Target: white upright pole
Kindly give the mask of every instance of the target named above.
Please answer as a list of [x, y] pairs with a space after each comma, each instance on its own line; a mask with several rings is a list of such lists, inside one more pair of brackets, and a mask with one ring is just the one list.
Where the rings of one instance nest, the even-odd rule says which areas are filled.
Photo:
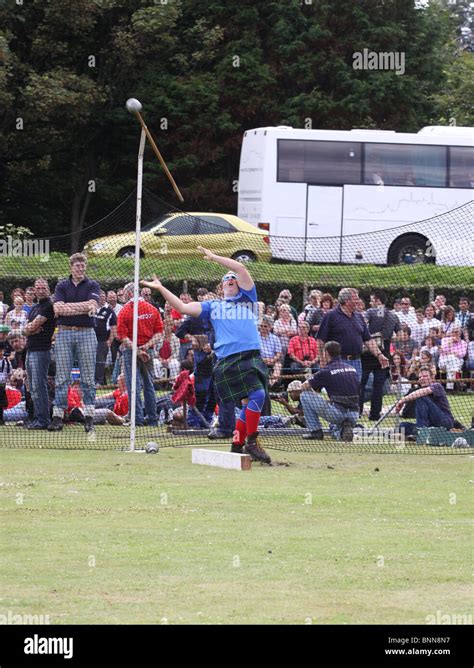
[[141, 220], [142, 196], [143, 166], [143, 160], [146, 137], [146, 132], [142, 128], [140, 140], [138, 158], [137, 192], [136, 211], [135, 251], [134, 274], [133, 319], [132, 358], [132, 373], [131, 386], [130, 409], [131, 426], [130, 437], [130, 450], [135, 451], [136, 414], [137, 366], [137, 355], [138, 343], [137, 339], [138, 329], [138, 310], [140, 270], [140, 242]]

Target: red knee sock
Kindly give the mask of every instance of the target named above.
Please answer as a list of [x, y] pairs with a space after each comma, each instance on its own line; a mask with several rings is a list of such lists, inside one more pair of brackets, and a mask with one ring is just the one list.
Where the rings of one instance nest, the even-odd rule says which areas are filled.
[[236, 425], [233, 436], [233, 443], [237, 445], [243, 445], [247, 434], [247, 425], [240, 418], [236, 420]]
[[261, 412], [254, 411], [247, 408], [246, 414], [247, 434], [252, 434], [258, 431], [259, 417], [260, 419]]

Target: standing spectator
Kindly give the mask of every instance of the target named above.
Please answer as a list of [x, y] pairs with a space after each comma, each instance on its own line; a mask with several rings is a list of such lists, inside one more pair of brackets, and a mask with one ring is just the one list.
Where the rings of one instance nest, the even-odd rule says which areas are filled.
[[27, 352], [26, 365], [29, 387], [34, 409], [34, 421], [27, 425], [29, 430], [42, 430], [47, 429], [51, 422], [50, 415], [48, 385], [48, 371], [51, 360], [51, 349], [56, 320], [48, 283], [45, 279], [40, 278], [35, 281], [35, 287], [38, 303], [33, 306], [28, 315], [28, 321], [23, 331], [27, 338], [26, 348]]
[[309, 321], [313, 313], [319, 309], [320, 305], [320, 300], [322, 296], [322, 292], [319, 290], [312, 290], [309, 294], [309, 302], [305, 305], [302, 316], [304, 320]]
[[58, 283], [54, 295], [54, 311], [58, 321], [58, 331], [55, 341], [54, 351], [56, 364], [56, 389], [52, 422], [47, 429], [51, 431], [62, 431], [64, 414], [67, 407], [67, 396], [72, 368], [77, 364], [80, 370], [81, 384], [84, 401], [84, 426], [86, 433], [92, 432], [96, 388], [95, 383], [95, 371], [97, 340], [94, 329], [94, 316], [98, 306], [100, 289], [97, 282], [86, 277], [87, 259], [84, 254], [76, 253], [69, 258], [71, 273], [69, 278]]
[[291, 314], [296, 322], [298, 318], [298, 314], [296, 308], [290, 304], [292, 298], [292, 294], [289, 289], [285, 289], [280, 292], [278, 299], [282, 304], [288, 305], [291, 310]]
[[94, 321], [95, 331], [97, 339], [97, 345], [95, 379], [97, 385], [101, 386], [105, 385], [105, 380], [106, 362], [109, 350], [116, 338], [117, 326], [117, 317], [113, 309], [106, 302], [106, 295], [104, 291], [100, 290], [99, 302], [98, 309], [95, 315]]
[[276, 335], [272, 333], [273, 323], [271, 318], [264, 316], [259, 325], [259, 336], [261, 355], [264, 362], [268, 368], [270, 373], [269, 382], [271, 387], [279, 383], [280, 379], [282, 366], [281, 355], [281, 344], [279, 339]]
[[291, 360], [290, 367], [294, 371], [300, 371], [305, 372], [309, 370], [316, 371], [318, 359], [318, 346], [314, 338], [309, 336], [310, 325], [306, 322], [302, 322], [299, 326], [299, 334], [290, 339], [288, 350], [288, 355]]
[[468, 332], [468, 327], [470, 319], [473, 315], [470, 311], [470, 302], [468, 296], [461, 296], [459, 299], [459, 310], [456, 316], [456, 321], [460, 326], [465, 339], [468, 340], [467, 336]]
[[118, 304], [123, 306], [124, 302], [125, 304], [123, 288], [119, 288], [117, 291], [117, 298]]
[[[401, 327], [398, 317], [394, 312], [386, 308], [387, 297], [383, 291], [374, 290], [370, 299], [371, 306], [367, 312], [367, 325], [370, 336], [380, 333], [379, 340], [382, 344], [381, 351], [388, 360], [390, 353], [390, 344], [393, 334], [399, 331]], [[359, 408], [362, 415], [367, 383], [371, 373], [373, 377], [373, 384], [369, 420], [376, 421], [380, 418], [383, 398], [383, 390], [389, 371], [387, 367], [383, 368], [375, 356], [370, 351], [366, 351], [361, 355], [362, 371]]]
[[21, 330], [26, 324], [28, 317], [28, 313], [23, 309], [24, 303], [24, 299], [20, 296], [16, 296], [14, 299], [13, 308], [7, 314], [5, 320], [5, 324], [9, 326], [11, 332], [20, 332]]
[[394, 300], [393, 307], [393, 312], [397, 314], [397, 317], [400, 312], [402, 307], [401, 306], [401, 299], [398, 298]]
[[450, 331], [441, 341], [440, 354], [438, 364], [440, 370], [446, 371], [448, 382], [445, 389], [451, 390], [455, 387], [453, 382], [456, 378], [456, 374], [460, 372], [463, 366], [465, 357], [467, 352], [467, 342], [461, 338], [461, 329], [458, 324], [455, 324]]
[[411, 328], [417, 323], [415, 314], [414, 310], [411, 306], [411, 301], [409, 297], [403, 297], [400, 302], [401, 306], [401, 310], [397, 314], [400, 322], [402, 325], [406, 325]]
[[[336, 308], [330, 311], [323, 317], [317, 336], [320, 343], [320, 357], [322, 357], [323, 344], [329, 341], [337, 341], [341, 347], [341, 358], [356, 369], [360, 381], [362, 375], [361, 354], [364, 342], [366, 342], [368, 351], [376, 357], [382, 368], [387, 368], [388, 360], [378, 347], [375, 341], [371, 339], [367, 326], [362, 316], [356, 310], [359, 299], [357, 290], [350, 288], [344, 288], [339, 292], [338, 299], [339, 303]], [[321, 367], [325, 363], [321, 358]]]
[[[144, 426], [144, 407], [149, 426], [157, 426], [158, 422], [157, 418], [156, 401], [153, 379], [153, 348], [162, 337], [163, 329], [163, 323], [157, 308], [141, 297], [138, 299], [137, 363], [136, 394], [135, 425]], [[134, 287], [134, 283], [128, 283], [124, 288], [124, 297], [127, 301], [118, 316], [117, 335], [122, 343], [126, 382], [128, 395], [131, 402], [132, 392], [132, 364]], [[143, 387], [144, 400], [142, 400], [141, 393]]]
[[285, 360], [287, 353], [288, 347], [290, 339], [297, 334], [297, 325], [296, 321], [292, 316], [291, 308], [287, 304], [283, 304], [279, 307], [278, 314], [278, 318], [274, 321], [273, 333], [279, 338], [281, 346], [281, 357], [284, 365], [287, 365]]
[[307, 319], [310, 326], [310, 334], [315, 338], [317, 337], [317, 333], [322, 320], [325, 314], [332, 310], [334, 307], [334, 300], [331, 294], [326, 293], [321, 296], [320, 301], [320, 307], [312, 312], [311, 316]]
[[452, 329], [456, 326], [455, 319], [456, 321], [455, 315], [456, 316], [454, 308], [452, 306], [446, 305], [443, 309], [441, 320], [441, 336], [443, 337], [450, 334]]
[[25, 302], [22, 308], [26, 311], [27, 315], [28, 315], [35, 302], [36, 296], [35, 288], [32, 286], [30, 286], [26, 288], [25, 293], [25, 299], [24, 297]]

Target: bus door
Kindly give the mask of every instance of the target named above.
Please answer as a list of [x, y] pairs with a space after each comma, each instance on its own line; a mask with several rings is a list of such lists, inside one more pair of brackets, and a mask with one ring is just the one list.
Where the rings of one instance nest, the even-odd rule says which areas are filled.
[[307, 186], [306, 238], [305, 259], [308, 262], [327, 262], [332, 263], [341, 261], [341, 241], [343, 210], [343, 186], [313, 186]]

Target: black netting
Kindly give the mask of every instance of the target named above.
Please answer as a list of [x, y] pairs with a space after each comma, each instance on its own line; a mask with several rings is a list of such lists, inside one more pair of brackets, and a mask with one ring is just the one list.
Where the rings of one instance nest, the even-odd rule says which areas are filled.
[[[261, 356], [268, 371], [267, 393], [259, 425], [262, 446], [268, 450], [396, 453], [459, 454], [474, 446], [474, 317], [471, 313], [474, 282], [472, 227], [474, 203], [399, 230], [401, 241], [389, 257], [394, 264], [380, 267], [371, 263], [371, 249], [387, 249], [394, 232], [382, 230], [336, 240], [348, 264], [310, 264], [315, 249], [331, 258], [335, 239], [309, 239], [268, 236], [267, 232], [240, 226], [238, 218], [209, 213], [192, 215], [172, 207], [145, 190], [142, 213], [140, 279], [150, 279], [155, 273], [172, 293], [194, 300], [222, 299], [221, 279], [227, 269], [205, 259], [196, 248], [200, 244], [217, 254], [245, 261], [257, 287]], [[5, 234], [1, 243], [0, 302], [0, 405], [4, 423], [0, 428], [0, 444], [4, 447], [129, 449], [131, 430], [127, 408], [133, 352], [119, 341], [117, 326], [131, 335], [131, 316], [120, 318], [120, 294], [134, 275], [136, 197], [134, 193], [103, 219], [76, 234], [40, 240]], [[136, 363], [140, 380], [135, 448], [144, 449], [150, 441], [163, 446], [229, 446], [241, 408], [240, 401], [219, 403], [216, 391], [212, 331], [181, 317], [158, 293], [144, 287], [144, 301], [157, 309], [165, 329], [148, 348], [142, 339], [153, 336], [153, 328], [140, 332], [144, 321], [155, 321], [154, 308], [143, 311], [137, 344], [144, 347]], [[366, 387], [348, 440], [344, 441], [340, 421], [321, 420], [324, 440], [310, 415], [321, 413], [320, 405], [311, 406], [311, 396], [341, 408], [341, 396], [308, 390], [303, 400], [297, 387], [319, 371], [321, 352], [315, 338], [326, 312], [335, 306], [341, 288], [357, 288], [361, 300], [357, 308], [365, 318], [374, 290], [385, 292], [388, 312], [400, 323], [401, 331], [379, 342], [391, 363], [385, 374], [371, 351], [347, 363], [361, 371]], [[432, 368], [434, 380], [445, 390], [455, 427], [424, 427], [415, 401], [407, 402], [400, 416], [392, 408], [396, 401], [417, 389], [421, 366]], [[87, 276], [93, 283], [83, 283], [82, 304], [103, 290], [97, 314], [71, 306], [69, 255], [83, 249], [87, 256]], [[47, 288], [60, 304], [59, 320], [52, 323]], [[38, 428], [51, 423], [60, 424], [56, 432]], [[285, 262], [278, 258], [290, 256], [307, 262]], [[43, 277], [49, 285], [35, 282]], [[426, 310], [436, 300], [434, 310]]]

